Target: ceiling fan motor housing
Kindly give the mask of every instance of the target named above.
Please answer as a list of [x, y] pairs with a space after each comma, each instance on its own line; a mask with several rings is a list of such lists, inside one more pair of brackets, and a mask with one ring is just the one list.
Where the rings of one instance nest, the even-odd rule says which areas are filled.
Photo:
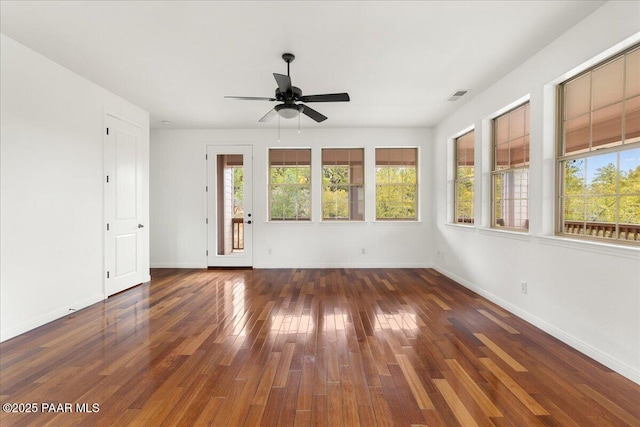
[[275, 92], [275, 96], [278, 101], [289, 101], [287, 100], [293, 101], [302, 96], [302, 91], [299, 87], [292, 86], [290, 92], [283, 93], [279, 88], [276, 88]]

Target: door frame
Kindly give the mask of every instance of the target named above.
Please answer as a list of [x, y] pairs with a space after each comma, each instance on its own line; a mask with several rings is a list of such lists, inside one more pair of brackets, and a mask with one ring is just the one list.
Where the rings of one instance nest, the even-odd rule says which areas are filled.
[[101, 130], [103, 141], [102, 153], [103, 161], [103, 167], [101, 180], [103, 184], [102, 205], [103, 216], [102, 221], [102, 249], [103, 253], [102, 284], [103, 300], [109, 297], [107, 286], [107, 273], [110, 264], [108, 246], [108, 231], [106, 226], [108, 218], [107, 205], [107, 183], [106, 178], [109, 168], [109, 164], [110, 159], [107, 145], [108, 137], [106, 130], [108, 126], [109, 117], [123, 122], [140, 129], [140, 133], [142, 148], [142, 152], [141, 165], [143, 182], [141, 183], [142, 199], [142, 220], [146, 227], [141, 230], [140, 234], [142, 246], [142, 251], [141, 282], [142, 284], [151, 280], [149, 268], [149, 176], [148, 160], [149, 158], [148, 130], [139, 123], [113, 111], [105, 107], [103, 110], [103, 121]]
[[[253, 194], [253, 144], [206, 144], [205, 149], [205, 184], [206, 252], [206, 267], [211, 268], [232, 268], [237, 267], [252, 268], [254, 263], [253, 248], [254, 244], [253, 233], [253, 226], [255, 219], [252, 211], [254, 199]], [[249, 165], [246, 165], [247, 160], [243, 160], [244, 164], [244, 182], [250, 184], [250, 194], [247, 198], [246, 186], [244, 190], [244, 249], [242, 253], [223, 255], [217, 255], [217, 174], [216, 157], [225, 154], [242, 154], [245, 159], [249, 158]]]

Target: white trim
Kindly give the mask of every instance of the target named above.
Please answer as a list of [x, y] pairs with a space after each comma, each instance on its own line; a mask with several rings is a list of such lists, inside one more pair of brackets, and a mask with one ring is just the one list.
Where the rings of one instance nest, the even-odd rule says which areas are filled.
[[[561, 206], [560, 198], [564, 196], [561, 192], [562, 177], [561, 162], [576, 158], [589, 158], [603, 154], [600, 150], [592, 149], [587, 149], [568, 155], [559, 155], [564, 142], [556, 140], [555, 133], [563, 124], [561, 120], [559, 124], [556, 108], [563, 108], [558, 103], [557, 88], [562, 84], [591, 69], [599, 64], [603, 65], [616, 57], [623, 58], [623, 52], [631, 48], [640, 41], [640, 31], [619, 43], [602, 52], [542, 86], [544, 93], [543, 106], [544, 110], [553, 111], [543, 118], [544, 134], [547, 138], [543, 139], [543, 162], [552, 161], [554, 175], [551, 181], [553, 185], [551, 193], [548, 193], [549, 187], [543, 188], [545, 199], [549, 199], [551, 210], [547, 209], [542, 210], [544, 215], [550, 214], [553, 219], [549, 226], [543, 227], [542, 231], [548, 234], [536, 237], [539, 243], [601, 254], [640, 260], [640, 247], [626, 246], [612, 242], [575, 238], [569, 236], [553, 235], [554, 231], [560, 231], [564, 217]], [[637, 142], [607, 148], [604, 153], [608, 154], [621, 153], [627, 150], [633, 150], [638, 148]], [[552, 140], [552, 143], [546, 142]]]
[[270, 263], [255, 264], [254, 269], [332, 269], [339, 268], [380, 269], [400, 269], [407, 268], [418, 269], [435, 268], [429, 263], [363, 263], [359, 262], [327, 263], [313, 263], [295, 264], [295, 265], [283, 263]]
[[[313, 199], [314, 183], [313, 172], [314, 174], [313, 161], [314, 151], [311, 146], [299, 146], [295, 147], [283, 146], [267, 146], [265, 153], [266, 164], [265, 173], [265, 178], [264, 185], [266, 193], [265, 203], [266, 202], [265, 210], [266, 216], [265, 223], [278, 223], [280, 222], [289, 224], [296, 223], [310, 223], [317, 222], [313, 219], [314, 215], [314, 204]], [[310, 218], [297, 220], [295, 219], [275, 220], [271, 219], [271, 201], [272, 193], [270, 153], [271, 150], [309, 150], [310, 158], [309, 164], [310, 176], [309, 180], [310, 202]], [[319, 181], [322, 182], [321, 176]], [[254, 186], [255, 184], [255, 177], [254, 179]]]
[[[269, 159], [269, 151], [272, 150], [312, 150], [312, 146], [286, 146], [282, 145], [284, 146], [267, 146], [266, 148], [267, 155], [266, 157], [268, 161]], [[353, 147], [356, 148], [364, 148], [362, 147]], [[343, 147], [338, 147], [341, 148]]]
[[496, 111], [484, 119], [491, 121], [505, 114], [522, 106], [528, 102], [530, 102], [531, 97], [529, 93], [525, 95], [510, 103]]
[[[372, 152], [373, 158], [371, 173], [373, 178], [367, 186], [366, 175], [367, 168], [365, 168], [365, 180], [364, 184], [365, 188], [371, 188], [371, 193], [372, 197], [366, 198], [365, 192], [365, 219], [370, 215], [374, 218], [368, 221], [373, 223], [380, 222], [392, 222], [396, 223], [407, 222], [422, 222], [423, 214], [423, 207], [426, 202], [420, 194], [423, 185], [423, 170], [426, 166], [421, 163], [423, 163], [421, 158], [423, 154], [422, 147], [418, 145], [409, 145], [392, 146], [383, 145], [371, 147], [370, 152]], [[416, 149], [415, 168], [416, 172], [415, 193], [415, 197], [417, 200], [415, 218], [403, 220], [399, 219], [379, 220], [376, 218], [377, 200], [377, 191], [376, 170], [377, 166], [376, 159], [377, 149]], [[365, 162], [367, 161], [366, 152], [365, 150]]]
[[392, 225], [396, 226], [398, 225], [407, 226], [416, 225], [416, 226], [424, 223], [424, 221], [420, 220], [409, 219], [405, 220], [393, 219], [389, 219], [391, 220], [375, 220], [371, 222], [369, 222], [375, 226], [382, 225], [380, 226], [388, 225]]
[[[475, 124], [471, 124], [460, 131], [456, 133], [452, 136], [447, 139], [451, 142], [452, 142], [456, 139], [472, 131], [475, 131]], [[474, 141], [474, 153], [475, 151], [475, 139]]]
[[[326, 149], [326, 150], [345, 149], [345, 150], [360, 149], [365, 150], [366, 148], [365, 146], [349, 145], [336, 145], [338, 146], [333, 145], [327, 146], [322, 146], [318, 148], [321, 152]], [[393, 148], [403, 148], [401, 147], [390, 147]], [[416, 147], [412, 147], [410, 148], [414, 148]]]
[[538, 243], [548, 245], [595, 253], [617, 257], [623, 257], [635, 260], [640, 260], [640, 247], [623, 246], [610, 243], [593, 241], [589, 240], [573, 239], [569, 237], [551, 236], [536, 236], [536, 240]]
[[191, 263], [181, 263], [162, 262], [158, 263], [153, 263], [150, 268], [163, 268], [186, 269], [207, 269], [206, 261], [204, 264], [200, 263], [201, 264]]
[[640, 370], [636, 369], [622, 362], [560, 329], [550, 324], [536, 316], [471, 283], [439, 266], [433, 266], [435, 270], [501, 307], [561, 341], [587, 356], [615, 371], [634, 382], [640, 384]]
[[491, 228], [479, 228], [478, 230], [480, 234], [497, 237], [508, 238], [524, 241], [531, 241], [531, 235], [527, 232], [520, 232], [516, 231], [506, 230]]
[[321, 220], [316, 223], [321, 224], [323, 225], [321, 226], [332, 225], [345, 225], [364, 226], [368, 223], [364, 220], [359, 220], [339, 219], [335, 220], [327, 219], [323, 219]]
[[447, 222], [443, 224], [448, 228], [449, 228], [460, 231], [469, 232], [475, 233], [478, 228], [474, 224], [468, 225], [456, 223]]
[[105, 294], [97, 294], [83, 300], [66, 305], [65, 308], [55, 310], [51, 312], [33, 319], [9, 329], [3, 330], [0, 331], [0, 343], [10, 339], [39, 327], [58, 319], [62, 318], [71, 314], [76, 313], [80, 310], [106, 299]]
[[[476, 125], [472, 124], [453, 136], [447, 139], [446, 154], [446, 173], [447, 191], [446, 198], [447, 204], [446, 223], [456, 224], [456, 216], [456, 191], [457, 171], [458, 167], [457, 160], [457, 139], [469, 133], [474, 132], [474, 137], [473, 143], [474, 159], [473, 188], [473, 198], [472, 202], [474, 210], [474, 220], [475, 222], [476, 204], [477, 172], [481, 169], [475, 166], [479, 163], [476, 161], [477, 145], [477, 139], [475, 135]], [[451, 186], [449, 189], [449, 182]]]
[[[248, 214], [254, 215], [251, 219], [253, 224], [255, 220], [254, 210], [255, 186], [254, 144], [205, 144], [205, 155], [204, 192], [205, 212], [204, 216], [209, 222], [202, 221], [204, 227], [206, 247], [205, 266], [220, 267], [253, 266], [255, 259], [255, 242], [252, 228], [249, 236], [245, 232], [245, 251], [236, 253], [236, 256], [217, 256], [217, 211], [217, 191], [216, 183], [217, 163], [216, 156], [223, 154], [239, 154], [244, 156], [245, 160], [243, 165], [245, 181], [245, 196], [247, 191], [247, 182], [250, 187], [250, 197], [245, 197], [245, 204], [243, 208], [247, 208], [247, 200], [249, 204]], [[214, 260], [217, 262], [222, 261], [222, 265], [215, 265], [211, 264]], [[172, 268], [192, 268], [190, 267], [168, 267]], [[246, 166], [248, 162], [250, 167]], [[193, 268], [202, 268], [198, 266]]]
[[624, 51], [640, 41], [640, 32], [637, 33], [603, 51], [552, 80], [547, 84], [557, 85], [608, 59]]
[[302, 224], [311, 225], [316, 223], [318, 222], [310, 219], [301, 219], [297, 220], [293, 219], [286, 219], [284, 220], [267, 220], [263, 222], [266, 224]]
[[[129, 118], [128, 117], [114, 112], [105, 106], [103, 109], [103, 123], [105, 128], [107, 125], [106, 120], [106, 116], [110, 116], [116, 119], [127, 123], [137, 127], [144, 130], [144, 126], [136, 121]], [[107, 135], [103, 132], [103, 138]]]

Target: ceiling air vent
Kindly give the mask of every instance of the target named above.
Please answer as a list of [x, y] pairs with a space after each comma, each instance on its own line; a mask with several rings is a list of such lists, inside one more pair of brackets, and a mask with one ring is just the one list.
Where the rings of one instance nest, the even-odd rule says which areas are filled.
[[468, 90], [457, 90], [457, 91], [453, 93], [450, 97], [447, 98], [447, 101], [456, 101], [466, 94], [467, 92], [468, 94]]

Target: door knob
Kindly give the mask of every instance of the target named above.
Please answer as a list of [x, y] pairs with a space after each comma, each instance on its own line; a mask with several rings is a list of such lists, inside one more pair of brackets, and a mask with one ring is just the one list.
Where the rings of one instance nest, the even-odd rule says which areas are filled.
[[142, 224], [138, 224], [138, 228], [142, 228], [145, 226]]

